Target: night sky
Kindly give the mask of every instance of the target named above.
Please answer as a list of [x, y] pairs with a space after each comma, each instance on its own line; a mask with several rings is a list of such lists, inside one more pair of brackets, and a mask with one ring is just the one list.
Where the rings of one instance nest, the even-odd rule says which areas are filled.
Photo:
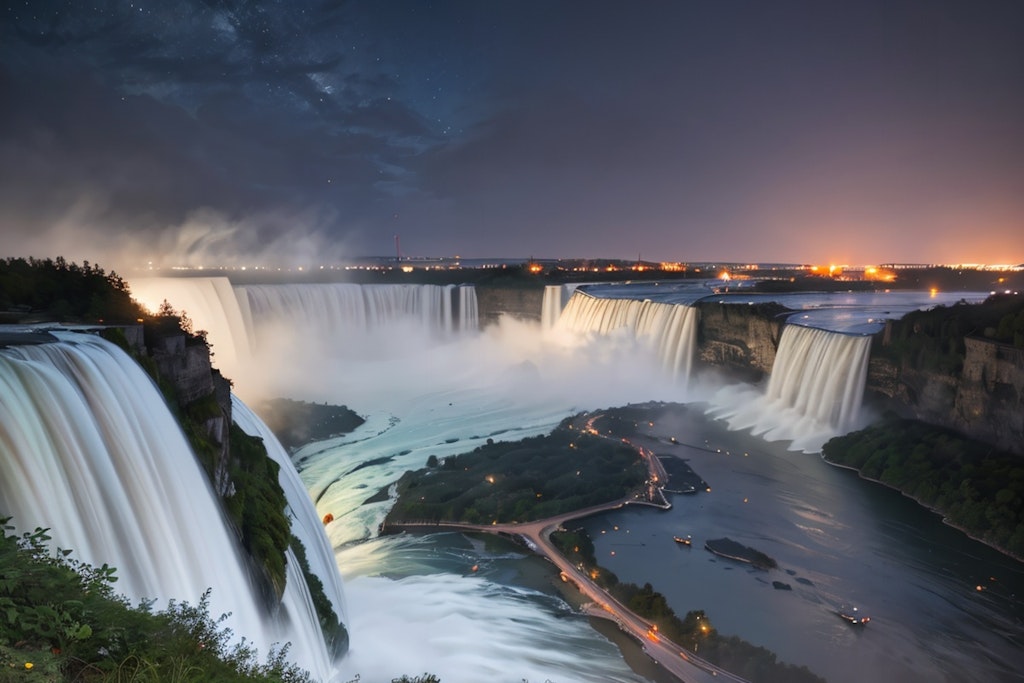
[[599, 257], [654, 260], [872, 264], [891, 262], [1024, 263], [1024, 3], [1019, 0], [675, 1], [262, 2], [73, 0], [5, 3], [0, 20], [0, 256], [63, 256], [123, 268], [151, 260], [158, 264], [320, 263], [349, 257], [393, 254], [396, 233], [406, 256]]

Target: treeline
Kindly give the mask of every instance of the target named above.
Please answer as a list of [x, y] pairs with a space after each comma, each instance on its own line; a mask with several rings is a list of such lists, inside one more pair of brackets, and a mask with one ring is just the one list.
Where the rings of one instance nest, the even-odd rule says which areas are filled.
[[399, 499], [386, 519], [386, 524], [421, 520], [475, 523], [521, 522], [545, 518], [622, 498], [643, 486], [648, 472], [636, 450], [619, 442], [572, 430], [564, 423], [547, 436], [538, 436], [511, 443], [489, 442], [471, 452], [446, 458], [442, 462], [432, 455], [427, 468], [405, 474], [398, 482]]
[[54, 259], [14, 258], [0, 259], [0, 312], [14, 323], [20, 318], [43, 319], [67, 322], [112, 322], [121, 323], [134, 321], [144, 312], [131, 298], [127, 283], [113, 271], [108, 273], [87, 261], [80, 265], [58, 257]]
[[938, 306], [929, 310], [910, 312], [898, 320], [890, 321], [889, 342], [872, 352], [891, 359], [901, 366], [950, 374], [958, 374], [962, 369], [966, 351], [964, 340], [965, 336], [975, 336], [1024, 349], [1024, 295], [1001, 294], [991, 296], [980, 304], [958, 303], [952, 306]]
[[913, 420], [890, 417], [865, 429], [832, 439], [823, 446], [823, 455], [827, 461], [857, 469], [864, 478], [877, 480], [902, 492], [941, 514], [951, 523], [977, 538], [1019, 559], [1024, 559], [1024, 461], [1018, 456], [997, 451], [984, 444], [966, 439], [954, 433]]
[[580, 529], [574, 531], [554, 532], [550, 539], [570, 561], [584, 567], [591, 579], [632, 611], [657, 625], [658, 637], [666, 639], [727, 671], [752, 681], [771, 681], [781, 683], [824, 683], [824, 679], [811, 672], [806, 666], [798, 666], [778, 661], [776, 654], [768, 649], [754, 645], [736, 636], [725, 636], [718, 633], [703, 610], [690, 611], [681, 619], [668, 604], [664, 596], [647, 583], [642, 586], [627, 582], [621, 582], [613, 572], [597, 564], [592, 541], [586, 532]]

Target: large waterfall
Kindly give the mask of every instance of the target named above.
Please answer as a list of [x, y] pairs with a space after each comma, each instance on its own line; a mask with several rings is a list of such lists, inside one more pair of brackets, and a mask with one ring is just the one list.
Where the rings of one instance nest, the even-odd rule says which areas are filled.
[[[310, 610], [311, 598], [303, 577], [291, 560], [285, 594], [277, 614], [268, 616], [211, 487], [157, 388], [136, 362], [117, 347], [92, 335], [59, 332], [57, 342], [0, 349], [0, 509], [20, 529], [49, 528], [54, 546], [74, 550], [81, 560], [97, 566], [105, 563], [117, 569], [117, 590], [132, 599], [198, 601], [209, 587], [211, 614], [232, 613], [227, 625], [266, 655], [274, 644], [291, 643], [290, 657], [322, 680], [330, 677], [333, 665], [318, 624]], [[293, 503], [294, 530], [317, 553], [323, 555], [309, 534], [322, 531], [317, 521], [295, 513], [301, 506]], [[328, 591], [335, 590], [339, 615], [344, 615], [339, 583], [328, 580]]]
[[440, 335], [450, 333], [454, 325], [452, 293], [455, 287], [430, 285], [365, 285], [337, 283], [318, 285], [255, 285], [236, 288], [242, 307], [248, 306], [258, 339], [260, 327], [275, 324], [301, 325], [310, 332], [328, 334], [343, 332], [355, 332], [406, 323], [412, 323], [428, 332]]
[[673, 377], [685, 380], [690, 376], [696, 347], [698, 313], [696, 309], [685, 305], [662, 303], [645, 300], [595, 297], [580, 291], [575, 291], [562, 312], [554, 329], [579, 333], [592, 333], [603, 335], [624, 333], [649, 346], [661, 363], [664, 369]]
[[727, 387], [721, 390], [712, 401], [711, 414], [726, 419], [733, 429], [747, 429], [770, 440], [789, 440], [797, 450], [817, 451], [827, 438], [849, 431], [857, 426], [865, 385], [871, 340], [870, 336], [847, 334], [790, 324], [784, 327], [773, 367], [766, 387], [761, 391], [737, 387]]
[[132, 296], [154, 311], [165, 301], [194, 321], [196, 328], [205, 330], [216, 354], [215, 364], [234, 382], [243, 395], [279, 391], [281, 387], [254, 386], [253, 369], [314, 359], [353, 358], [380, 360], [401, 352], [478, 330], [477, 292], [472, 286], [403, 285], [315, 284], [233, 285], [225, 278], [144, 278], [131, 280]]

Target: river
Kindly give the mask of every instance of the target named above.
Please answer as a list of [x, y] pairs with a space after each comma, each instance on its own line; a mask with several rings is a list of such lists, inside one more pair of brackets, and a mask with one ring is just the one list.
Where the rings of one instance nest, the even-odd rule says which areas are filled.
[[[709, 421], [697, 407], [654, 410], [634, 441], [667, 458], [682, 458], [709, 484], [710, 492], [672, 495], [672, 511], [635, 508], [590, 518], [579, 524], [592, 535], [599, 563], [616, 573], [620, 580], [653, 585], [681, 617], [689, 610], [704, 609], [720, 633], [738, 636], [776, 652], [781, 660], [807, 666], [833, 683], [864, 681], [1020, 681], [1024, 658], [1024, 566], [942, 523], [939, 517], [896, 492], [858, 478], [854, 472], [830, 466], [817, 455], [787, 451], [784, 445], [726, 430], [720, 422]], [[767, 572], [714, 556], [702, 547], [708, 539], [728, 537], [776, 558], [780, 568]], [[866, 627], [852, 627], [833, 612], [843, 606], [855, 606], [872, 618]], [[692, 534], [692, 548], [676, 545], [672, 536]], [[790, 591], [774, 587], [775, 581], [790, 585]]]

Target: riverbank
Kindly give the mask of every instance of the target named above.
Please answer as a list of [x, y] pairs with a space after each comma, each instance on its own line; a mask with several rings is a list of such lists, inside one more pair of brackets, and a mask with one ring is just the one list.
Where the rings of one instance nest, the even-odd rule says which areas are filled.
[[828, 465], [841, 470], [846, 470], [856, 474], [859, 480], [878, 485], [888, 490], [898, 493], [902, 496], [914, 502], [925, 510], [936, 515], [944, 525], [963, 533], [967, 538], [982, 544], [1018, 562], [1024, 563], [1024, 555], [1017, 555], [1004, 548], [990, 542], [972, 532], [963, 526], [955, 523], [948, 518], [942, 510], [925, 502], [918, 497], [898, 487], [876, 478], [869, 477], [856, 467], [830, 461], [823, 452], [819, 458]]
[[996, 451], [990, 447], [947, 430], [939, 429], [914, 420], [889, 417], [861, 430], [831, 439], [822, 448], [822, 459], [828, 464], [853, 469], [861, 478], [893, 489], [940, 516], [944, 523], [1018, 561], [1024, 561], [1024, 468], [1024, 460], [1017, 456]]

